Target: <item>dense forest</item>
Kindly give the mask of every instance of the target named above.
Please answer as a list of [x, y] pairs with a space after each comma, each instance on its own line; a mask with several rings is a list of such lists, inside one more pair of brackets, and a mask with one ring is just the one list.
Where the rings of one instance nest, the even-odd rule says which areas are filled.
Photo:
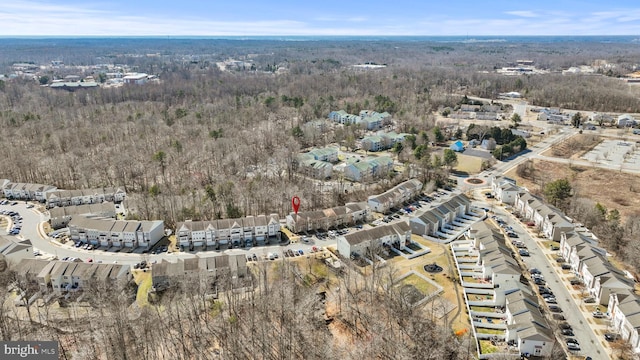
[[[520, 91], [531, 104], [603, 112], [640, 112], [638, 90], [617, 78], [635, 70], [640, 49], [636, 43], [450, 43], [419, 41], [257, 41], [158, 39], [0, 39], [0, 74], [0, 130], [4, 146], [0, 147], [1, 176], [15, 181], [45, 183], [68, 189], [123, 185], [128, 194], [127, 205], [133, 217], [164, 220], [170, 225], [185, 219], [200, 219], [289, 212], [291, 195], [301, 196], [305, 209], [338, 206], [349, 200], [364, 200], [370, 193], [358, 190], [347, 194], [338, 186], [332, 193], [320, 193], [315, 183], [292, 172], [294, 157], [301, 149], [335, 143], [347, 146], [363, 134], [362, 128], [347, 125], [322, 134], [305, 125], [338, 109], [389, 111], [402, 132], [413, 133], [411, 150], [397, 155], [400, 161], [430, 169], [430, 140], [435, 140], [435, 112], [458, 105], [466, 95], [494, 99], [502, 92]], [[224, 292], [218, 302], [207, 298], [197, 288], [198, 279], [166, 292], [154, 305], [140, 308], [132, 305], [135, 288], [90, 290], [92, 309], [73, 306], [60, 310], [49, 307], [0, 307], [0, 336], [4, 339], [50, 338], [62, 341], [62, 358], [104, 359], [374, 359], [467, 359], [473, 357], [475, 345], [469, 336], [455, 337], [447, 325], [412, 308], [401, 295], [384, 283], [391, 273], [374, 274], [367, 278], [351, 272], [331, 282], [319, 277], [302, 278], [294, 265], [287, 263], [269, 273], [257, 265], [252, 280], [256, 291], [244, 293]], [[45, 65], [53, 60], [64, 60], [67, 69], [42, 68], [42, 76], [96, 75], [93, 64], [123, 64], [134, 71], [157, 75], [161, 81], [144, 85], [89, 89], [71, 92], [43, 87], [38, 80], [10, 76], [14, 62], [28, 62]], [[496, 68], [514, 65], [518, 59], [531, 60], [548, 74], [507, 76], [495, 73]], [[623, 224], [613, 222], [601, 211], [583, 222], [598, 231], [622, 231]], [[249, 61], [254, 65], [250, 70], [222, 71], [214, 63], [231, 58]], [[594, 75], [562, 75], [563, 68], [590, 64], [598, 69]], [[325, 322], [326, 302], [341, 306], [333, 322], [343, 327], [344, 333]], [[595, 211], [592, 204], [573, 203], [565, 209], [584, 214]], [[350, 66], [364, 63], [387, 64], [385, 69], [365, 70]], [[638, 231], [636, 221], [625, 224], [629, 235], [618, 237], [626, 241]], [[14, 280], [9, 272], [0, 277], [3, 288]], [[383, 184], [390, 186], [406, 176], [400, 173]], [[10, 294], [3, 290], [0, 300], [7, 300]], [[612, 240], [611, 247], [627, 245]]]
[[[160, 83], [70, 92], [41, 87], [37, 81], [5, 78], [0, 87], [0, 130], [7, 145], [0, 149], [0, 163], [4, 177], [16, 181], [46, 183], [67, 189], [117, 185], [126, 187], [133, 215], [142, 218], [163, 218], [170, 224], [186, 219], [226, 217], [277, 212], [287, 214], [291, 195], [298, 194], [308, 208], [323, 208], [347, 201], [365, 199], [366, 193], [345, 194], [338, 186], [333, 194], [319, 196], [314, 183], [291, 172], [294, 155], [303, 148], [331, 143], [349, 144], [363, 133], [356, 125], [320, 134], [304, 127], [308, 121], [326, 117], [331, 110], [345, 109], [353, 113], [365, 108], [391, 112], [400, 132], [427, 133], [435, 126], [433, 112], [444, 107], [457, 105], [464, 94], [494, 99], [500, 92], [521, 91], [532, 104], [601, 111], [640, 112], [640, 104], [635, 90], [615, 77], [635, 69], [636, 45], [614, 44], [455, 43], [373, 41], [326, 41], [306, 42], [268, 41], [121, 39], [2, 40], [7, 43], [0, 57], [0, 66], [7, 74], [15, 61], [45, 64], [59, 58], [83, 71], [82, 75], [94, 75], [91, 64], [125, 64], [134, 70], [160, 76]], [[551, 70], [547, 75], [503, 76], [492, 71], [522, 58], [534, 60], [537, 66]], [[569, 66], [596, 63], [608, 63], [607, 74], [599, 76], [563, 76], [559, 71]], [[229, 58], [251, 59], [253, 71], [221, 71], [214, 63]], [[350, 65], [364, 63], [388, 64], [383, 70], [356, 70]], [[42, 70], [53, 79], [60, 70]], [[410, 153], [403, 161], [418, 162]]]

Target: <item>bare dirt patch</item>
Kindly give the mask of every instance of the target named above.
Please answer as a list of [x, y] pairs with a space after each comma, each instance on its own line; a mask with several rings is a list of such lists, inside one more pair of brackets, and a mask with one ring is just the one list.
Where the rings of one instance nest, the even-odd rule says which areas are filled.
[[590, 151], [602, 141], [602, 138], [598, 136], [589, 134], [580, 134], [570, 138], [563, 142], [555, 145], [543, 153], [543, 155], [564, 158], [579, 158], [586, 153]]
[[640, 202], [640, 179], [637, 175], [591, 167], [579, 167], [541, 160], [534, 160], [534, 180], [522, 178], [517, 175], [515, 169], [504, 175], [515, 178], [519, 185], [527, 188], [533, 193], [540, 193], [544, 184], [562, 178], [566, 178], [571, 182], [572, 186], [579, 197], [588, 198], [603, 205], [609, 209], [617, 209], [623, 218], [629, 215], [637, 213]]

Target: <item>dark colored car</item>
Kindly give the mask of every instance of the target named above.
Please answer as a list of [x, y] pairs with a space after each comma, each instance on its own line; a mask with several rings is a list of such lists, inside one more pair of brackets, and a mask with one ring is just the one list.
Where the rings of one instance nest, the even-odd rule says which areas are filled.
[[622, 337], [618, 334], [614, 333], [605, 333], [604, 336], [605, 340], [609, 342], [611, 342], [619, 340]]
[[572, 330], [572, 326], [570, 324], [566, 323], [563, 323], [559, 324], [560, 329], [564, 330], [569, 329], [567, 330]]
[[574, 336], [574, 334], [572, 330], [573, 329], [562, 329], [561, 331], [562, 335], [567, 336]]

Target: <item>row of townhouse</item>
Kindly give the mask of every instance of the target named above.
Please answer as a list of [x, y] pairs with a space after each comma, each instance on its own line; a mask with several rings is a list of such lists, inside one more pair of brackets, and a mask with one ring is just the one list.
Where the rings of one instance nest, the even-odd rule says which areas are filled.
[[14, 267], [18, 278], [23, 286], [36, 288], [43, 293], [58, 293], [73, 292], [83, 290], [91, 290], [103, 286], [106, 288], [110, 288], [117, 284], [123, 285], [131, 281], [132, 277], [129, 265], [115, 264], [59, 261], [49, 261], [31, 258], [23, 260]]
[[516, 185], [516, 180], [506, 177], [502, 176], [492, 177], [491, 184], [492, 192], [496, 200], [505, 204], [514, 205], [517, 194], [523, 190]]
[[608, 303], [607, 311], [611, 319], [611, 326], [615, 332], [619, 334], [621, 339], [629, 343], [632, 349], [636, 354], [640, 353], [640, 299], [633, 289], [626, 289], [610, 294], [610, 299]]
[[11, 236], [6, 236], [0, 235], [0, 271], [4, 271], [8, 267], [12, 267], [24, 259], [33, 257], [33, 247], [31, 241], [27, 239], [23, 240], [19, 240], [18, 238]]
[[111, 202], [120, 203], [125, 199], [126, 193], [123, 189], [110, 187], [108, 188], [85, 189], [79, 190], [59, 190], [51, 191], [46, 194], [46, 204], [47, 208], [93, 204], [105, 202]]
[[397, 207], [419, 195], [422, 189], [423, 185], [421, 181], [417, 179], [409, 179], [397, 185], [381, 194], [369, 196], [367, 202], [368, 205], [373, 211], [383, 213], [388, 213], [391, 208]]
[[374, 227], [370, 229], [355, 232], [344, 235], [337, 238], [337, 249], [340, 255], [347, 258], [354, 256], [361, 256], [369, 258], [373, 258], [380, 253], [382, 247], [387, 246], [395, 246], [401, 250], [411, 241], [411, 229], [406, 222], [398, 222], [396, 223]]
[[322, 230], [326, 230], [338, 228], [345, 226], [350, 226], [360, 222], [368, 221], [370, 213], [369, 208], [365, 202], [359, 203], [348, 203], [345, 205], [321, 210], [300, 212], [296, 214], [291, 212], [286, 218], [286, 225], [288, 229], [295, 233], [304, 233]]
[[71, 239], [75, 242], [80, 242], [106, 248], [114, 247], [123, 248], [136, 248], [140, 247], [149, 249], [164, 237], [164, 221], [160, 220], [150, 221], [134, 221], [116, 220], [109, 218], [98, 218], [86, 216], [75, 216], [69, 221], [68, 225]]
[[524, 289], [506, 295], [505, 311], [507, 327], [507, 343], [515, 344], [520, 354], [528, 354], [534, 356], [545, 358], [551, 356], [556, 339], [552, 329], [546, 318], [542, 315], [536, 296], [532, 293]]
[[597, 303], [603, 305], [607, 305], [611, 294], [621, 291], [634, 289], [635, 283], [622, 271], [616, 268], [613, 264], [608, 261], [606, 250], [597, 246], [597, 239], [589, 232], [578, 230], [562, 234], [560, 244], [560, 254], [571, 267], [572, 272], [582, 279], [585, 288], [590, 296], [594, 297]]
[[408, 134], [404, 133], [399, 134], [394, 132], [380, 132], [376, 134], [364, 137], [360, 142], [360, 146], [363, 150], [367, 151], [376, 152], [384, 150], [393, 148], [395, 144], [404, 142], [405, 139]]
[[[469, 312], [476, 330], [475, 336], [479, 338], [477, 329], [485, 327], [505, 331], [495, 336], [505, 341], [520, 354], [528, 354], [538, 356], [550, 356], [555, 340], [551, 327], [541, 312], [535, 295], [523, 277], [521, 268], [512, 255], [512, 250], [506, 243], [505, 237], [499, 230], [485, 222], [478, 222], [470, 227], [463, 240], [452, 241], [451, 246], [469, 310], [474, 306], [501, 308], [505, 311], [488, 313], [471, 309]], [[483, 317], [504, 319], [504, 323], [482, 322]], [[479, 300], [475, 294], [483, 294], [488, 300]], [[492, 355], [480, 354], [479, 358], [490, 358]], [[511, 352], [491, 354], [500, 357]]]
[[230, 280], [232, 284], [239, 279], [248, 277], [247, 259], [245, 255], [241, 254], [230, 255], [224, 254], [225, 255], [207, 256], [198, 256], [184, 260], [180, 259], [176, 262], [171, 262], [164, 260], [154, 265], [152, 269], [152, 286], [155, 291], [162, 291], [180, 284], [193, 288], [187, 289], [192, 291], [199, 290], [205, 293], [215, 292], [218, 290], [215, 284], [219, 284], [223, 286], [227, 283], [220, 280]]
[[207, 221], [189, 221], [181, 222], [176, 225], [176, 237], [179, 245], [184, 248], [210, 246], [216, 247], [222, 245], [239, 245], [244, 242], [264, 242], [271, 238], [280, 238], [280, 222], [278, 214], [272, 214], [268, 216], [263, 215], [232, 219], [222, 219]]
[[58, 229], [67, 227], [72, 218], [79, 215], [84, 216], [88, 216], [108, 218], [116, 218], [116, 211], [114, 203], [108, 202], [103, 203], [73, 206], [56, 207], [49, 210], [50, 220], [49, 218], [49, 223], [53, 229]]
[[2, 178], [0, 182], [2, 185], [4, 195], [6, 199], [29, 200], [33, 200], [43, 202], [46, 200], [47, 193], [57, 190], [56, 186], [28, 183], [14, 183]]
[[378, 129], [391, 122], [391, 115], [386, 112], [380, 113], [370, 110], [364, 110], [360, 111], [359, 115], [350, 114], [343, 110], [336, 111], [329, 112], [328, 118], [332, 121], [337, 123], [346, 125], [357, 124], [361, 124], [368, 130], [373, 130]]
[[470, 207], [471, 201], [463, 194], [459, 194], [446, 201], [436, 207], [417, 213], [410, 221], [411, 229], [414, 234], [438, 237], [439, 236], [447, 236], [446, 229], [452, 224], [456, 224], [459, 219], [463, 219], [471, 215]]
[[392, 158], [384, 156], [365, 160], [355, 159], [350, 159], [345, 165], [343, 169], [345, 179], [356, 182], [366, 182], [385, 177], [393, 170], [394, 163]]
[[516, 194], [513, 206], [516, 212], [520, 214], [525, 221], [532, 221], [545, 237], [554, 241], [560, 241], [562, 232], [571, 232], [574, 228], [574, 224], [558, 209], [550, 205], [546, 204], [543, 200], [538, 197], [533, 195], [526, 191], [521, 191]]

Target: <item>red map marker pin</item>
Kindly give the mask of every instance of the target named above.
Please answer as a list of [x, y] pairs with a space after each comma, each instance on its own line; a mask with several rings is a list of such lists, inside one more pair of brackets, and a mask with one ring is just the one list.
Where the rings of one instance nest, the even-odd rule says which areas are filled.
[[300, 199], [298, 196], [294, 196], [292, 199], [292, 206], [295, 213], [296, 214], [297, 214], [299, 209], [300, 203]]

